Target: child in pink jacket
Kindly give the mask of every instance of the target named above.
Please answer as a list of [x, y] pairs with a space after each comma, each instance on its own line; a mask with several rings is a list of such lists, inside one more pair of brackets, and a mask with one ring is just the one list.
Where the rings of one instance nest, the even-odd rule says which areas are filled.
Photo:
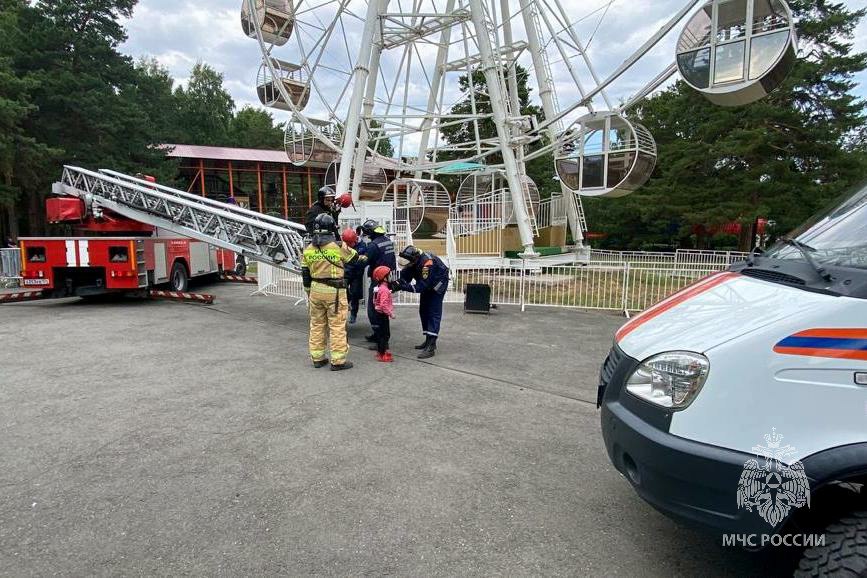
[[375, 284], [373, 298], [376, 315], [377, 328], [375, 332], [376, 338], [377, 361], [384, 362], [393, 362], [393, 356], [389, 350], [390, 328], [390, 319], [395, 318], [392, 294], [388, 281], [391, 271], [388, 266], [379, 266], [373, 271], [372, 278]]

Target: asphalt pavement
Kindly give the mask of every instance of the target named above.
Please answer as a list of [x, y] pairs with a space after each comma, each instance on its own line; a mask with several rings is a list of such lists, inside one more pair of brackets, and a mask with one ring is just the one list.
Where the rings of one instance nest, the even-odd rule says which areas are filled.
[[351, 327], [353, 369], [344, 373], [312, 368], [306, 353], [306, 311], [281, 299], [250, 296], [251, 286], [223, 284], [196, 288], [218, 295], [214, 306], [158, 302], [87, 303], [72, 299], [1, 306], [0, 321], [0, 570], [3, 575], [413, 575], [420, 576], [493, 575], [693, 576], [788, 574], [793, 564], [778, 553], [753, 554], [722, 546], [720, 538], [678, 526], [645, 504], [609, 463], [602, 441], [595, 401], [598, 370], [622, 318], [613, 315], [553, 309], [500, 309], [487, 316], [464, 315], [459, 307], [448, 306], [437, 356], [428, 362], [417, 361], [412, 347], [422, 339], [415, 309], [399, 306], [392, 328], [395, 364], [376, 363], [363, 343], [364, 323]]

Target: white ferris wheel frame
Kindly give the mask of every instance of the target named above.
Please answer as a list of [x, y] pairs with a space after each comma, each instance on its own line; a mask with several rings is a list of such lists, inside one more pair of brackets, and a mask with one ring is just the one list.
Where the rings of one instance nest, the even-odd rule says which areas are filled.
[[[512, 21], [517, 15], [508, 16], [509, 0], [445, 0], [444, 11], [420, 13], [423, 0], [411, 0], [411, 12], [403, 12], [401, 0], [368, 0], [364, 16], [345, 10], [351, 0], [315, 0], [295, 13], [297, 43], [303, 56], [301, 65], [309, 68], [310, 90], [319, 92], [314, 73], [319, 69], [336, 71], [320, 62], [326, 45], [339, 32], [353, 68], [336, 102], [320, 94], [332, 121], [342, 122], [343, 143], [337, 143], [321, 131], [322, 122], [312, 122], [294, 102], [281, 82], [275, 84], [292, 115], [321, 145], [339, 154], [341, 161], [336, 185], [338, 191], [351, 191], [358, 201], [360, 178], [351, 183], [352, 174], [361, 175], [367, 158], [377, 159], [378, 154], [369, 147], [371, 122], [379, 124], [371, 140], [398, 139], [398, 159], [389, 159], [390, 167], [421, 179], [424, 174], [434, 175], [456, 159], [439, 160], [440, 151], [466, 152], [465, 161], [479, 162], [499, 153], [502, 163], [487, 167], [502, 170], [513, 193], [516, 219], [525, 253], [534, 256], [532, 219], [521, 184], [526, 162], [552, 153], [574, 136], [569, 130], [563, 130], [563, 120], [581, 108], [594, 112], [594, 99], [601, 98], [610, 114], [620, 114], [634, 106], [677, 73], [676, 62], [669, 65], [619, 107], [613, 107], [605, 90], [659, 44], [702, 0], [690, 0], [606, 78], [600, 78], [560, 0], [518, 0], [527, 41], [513, 42]], [[526, 50], [530, 55], [544, 118], [532, 123], [520, 117], [516, 71], [517, 55]], [[425, 109], [406, 102], [413, 58], [422, 59], [417, 42], [438, 48], [432, 75], [422, 68], [429, 92]], [[443, 101], [446, 69], [467, 74], [471, 111], [469, 115], [452, 115]], [[296, 18], [328, 4], [338, 5], [333, 21], [319, 24], [323, 36], [307, 51], [302, 42], [304, 24]], [[563, 108], [559, 101], [545, 40], [554, 48], [581, 98]], [[474, 140], [445, 146], [440, 143], [442, 128], [471, 123]], [[476, 110], [476, 92], [472, 73], [479, 69], [484, 75], [492, 113], [483, 115]], [[354, 61], [341, 17], [345, 15], [365, 22]], [[403, 46], [403, 54], [390, 87], [380, 65], [383, 53]], [[270, 55], [274, 47], [266, 41], [256, 18], [256, 35], [263, 57], [263, 64], [274, 79], [278, 72]], [[566, 196], [568, 220], [577, 243], [581, 241], [577, 200], [570, 190]], [[412, 134], [419, 134], [419, 159], [403, 159], [405, 138]], [[479, 137], [479, 121], [493, 120], [498, 138], [484, 140]], [[579, 56], [595, 86], [586, 89], [572, 61]], [[447, 63], [452, 46], [463, 47], [464, 59]], [[339, 118], [338, 109], [347, 94], [349, 98], [345, 118]], [[399, 81], [404, 80], [402, 103], [394, 103]], [[525, 146], [544, 140], [544, 145], [527, 154]], [[375, 104], [385, 105], [385, 114], [374, 115]], [[310, 57], [319, 45], [321, 49], [311, 68]], [[245, 0], [248, 9], [255, 13], [255, 0]], [[381, 80], [385, 99], [376, 92]], [[451, 35], [458, 27], [461, 33], [456, 41]], [[422, 159], [423, 153], [431, 150], [431, 160]], [[396, 3], [398, 12], [387, 10]]]

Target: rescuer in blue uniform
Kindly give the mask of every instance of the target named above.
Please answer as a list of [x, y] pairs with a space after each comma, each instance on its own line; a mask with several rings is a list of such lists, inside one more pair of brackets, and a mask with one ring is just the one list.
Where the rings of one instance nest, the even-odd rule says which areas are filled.
[[[393, 271], [397, 271], [397, 261], [393, 241], [387, 236], [385, 228], [370, 218], [361, 225], [361, 232], [370, 239], [366, 247], [367, 254], [368, 276], [372, 278], [373, 273], [379, 265], [388, 267]], [[377, 324], [377, 317], [373, 300], [373, 295], [376, 284], [371, 280], [367, 296], [367, 314], [373, 333], [365, 338], [368, 342], [374, 343], [378, 340], [376, 334]]]
[[358, 233], [352, 229], [345, 229], [342, 234], [342, 239], [347, 245], [358, 252], [359, 258], [356, 262], [346, 265], [345, 274], [349, 304], [349, 313], [348, 324], [355, 324], [357, 320], [357, 316], [359, 309], [359, 304], [364, 295], [363, 284], [364, 271], [367, 263], [367, 246], [365, 242], [359, 238]]
[[407, 266], [402, 269], [397, 285], [401, 291], [420, 293], [420, 302], [419, 311], [425, 342], [414, 348], [422, 351], [418, 356], [419, 360], [434, 357], [442, 318], [443, 300], [448, 287], [449, 279], [449, 269], [439, 257], [430, 253], [426, 253], [411, 245], [403, 249], [400, 254], [400, 258], [408, 262]]

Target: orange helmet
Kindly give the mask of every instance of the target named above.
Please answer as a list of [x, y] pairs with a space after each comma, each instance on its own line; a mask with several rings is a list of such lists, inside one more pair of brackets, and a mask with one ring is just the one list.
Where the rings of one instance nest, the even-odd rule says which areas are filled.
[[341, 236], [343, 241], [349, 246], [353, 247], [357, 244], [358, 240], [358, 234], [352, 228], [348, 228], [343, 231]]
[[372, 278], [375, 282], [381, 282], [389, 276], [392, 270], [388, 267], [383, 265], [379, 266], [373, 271]]
[[352, 206], [352, 198], [351, 194], [347, 193], [343, 193], [336, 198], [336, 203], [343, 208], [347, 208]]

